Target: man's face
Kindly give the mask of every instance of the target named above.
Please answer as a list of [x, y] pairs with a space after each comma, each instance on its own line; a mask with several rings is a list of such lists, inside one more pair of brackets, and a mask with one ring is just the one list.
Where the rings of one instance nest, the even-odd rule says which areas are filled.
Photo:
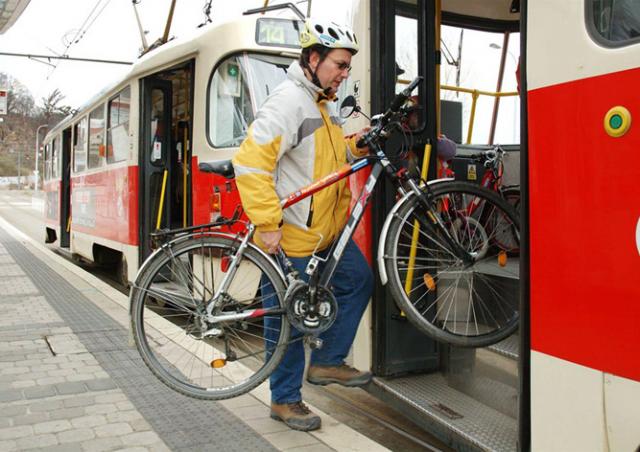
[[321, 63], [318, 52], [312, 52], [309, 63], [312, 69], [316, 71], [316, 74], [321, 84], [324, 88], [331, 87], [331, 92], [335, 93], [338, 89], [342, 81], [348, 78], [351, 65], [351, 61], [352, 55], [350, 51], [346, 49], [332, 49]]

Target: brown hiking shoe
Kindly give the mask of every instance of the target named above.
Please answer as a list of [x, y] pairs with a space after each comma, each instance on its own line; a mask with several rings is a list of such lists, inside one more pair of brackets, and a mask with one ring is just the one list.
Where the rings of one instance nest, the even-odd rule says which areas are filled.
[[301, 401], [293, 403], [281, 404], [271, 403], [271, 418], [283, 422], [292, 429], [302, 431], [310, 431], [319, 429], [321, 426], [321, 418], [311, 412], [309, 408]]
[[318, 366], [310, 365], [307, 374], [307, 381], [312, 384], [319, 385], [326, 385], [332, 383], [336, 383], [343, 386], [352, 387], [365, 385], [371, 381], [372, 376], [370, 372], [364, 372], [356, 369], [345, 364], [338, 366]]

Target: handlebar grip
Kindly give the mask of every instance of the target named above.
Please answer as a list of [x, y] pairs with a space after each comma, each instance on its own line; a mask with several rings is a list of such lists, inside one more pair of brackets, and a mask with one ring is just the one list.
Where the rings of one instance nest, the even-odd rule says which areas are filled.
[[392, 102], [391, 106], [389, 107], [389, 111], [395, 112], [398, 111], [409, 97], [418, 84], [422, 82], [423, 78], [422, 76], [418, 76], [402, 91], [396, 95]]

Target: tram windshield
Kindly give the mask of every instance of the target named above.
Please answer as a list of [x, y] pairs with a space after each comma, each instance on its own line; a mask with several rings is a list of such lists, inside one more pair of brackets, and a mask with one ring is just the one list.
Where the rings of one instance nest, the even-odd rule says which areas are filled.
[[266, 98], [280, 83], [286, 79], [286, 72], [293, 58], [263, 54], [251, 54], [247, 52], [231, 56], [223, 61], [214, 69], [209, 88], [208, 117], [208, 136], [211, 143], [214, 147], [229, 147], [238, 146], [246, 136], [248, 127], [254, 119], [256, 113]]

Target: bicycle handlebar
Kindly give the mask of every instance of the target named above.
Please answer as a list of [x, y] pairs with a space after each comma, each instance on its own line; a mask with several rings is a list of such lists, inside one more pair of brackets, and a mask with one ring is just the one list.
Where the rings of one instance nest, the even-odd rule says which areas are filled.
[[385, 127], [393, 116], [399, 112], [401, 108], [410, 96], [412, 92], [423, 80], [423, 76], [418, 76], [402, 91], [394, 97], [388, 110], [379, 118], [375, 127], [374, 127], [359, 139], [355, 146], [359, 147], [363, 147], [382, 136]]

